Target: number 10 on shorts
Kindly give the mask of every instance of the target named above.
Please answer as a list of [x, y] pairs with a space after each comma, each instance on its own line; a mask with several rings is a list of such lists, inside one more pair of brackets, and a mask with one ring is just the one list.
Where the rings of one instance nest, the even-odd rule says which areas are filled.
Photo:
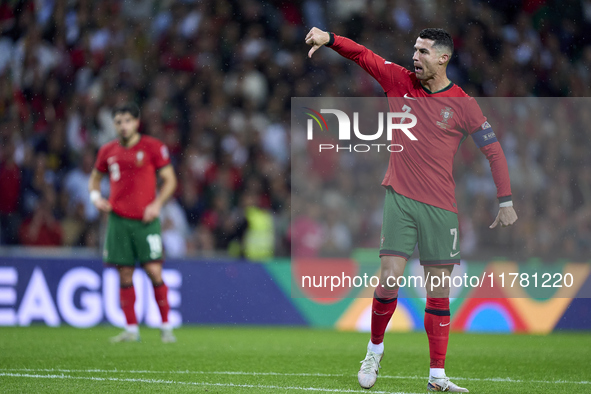
[[149, 245], [150, 249], [150, 258], [155, 259], [161, 256], [162, 252], [162, 242], [161, 238], [159, 234], [151, 234], [147, 236], [147, 241]]

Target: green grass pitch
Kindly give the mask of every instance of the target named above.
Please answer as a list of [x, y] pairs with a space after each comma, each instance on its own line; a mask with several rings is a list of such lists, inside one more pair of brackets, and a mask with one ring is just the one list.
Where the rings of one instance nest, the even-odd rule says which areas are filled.
[[[161, 344], [158, 330], [141, 327], [142, 343], [109, 344], [108, 338], [120, 332], [117, 328], [102, 326], [90, 329], [34, 327], [25, 328], [0, 328], [0, 393], [40, 392], [71, 393], [87, 392], [116, 393], [139, 392], [280, 393], [312, 392], [426, 393], [428, 366], [428, 347], [425, 333], [386, 334], [386, 348], [380, 376], [375, 386], [369, 391], [359, 388], [356, 376], [368, 339], [368, 334], [294, 328], [230, 327], [187, 327], [176, 330], [178, 344]], [[591, 392], [591, 335], [582, 333], [543, 336], [455, 334], [451, 335], [445, 371], [457, 383], [475, 393], [576, 393]]]

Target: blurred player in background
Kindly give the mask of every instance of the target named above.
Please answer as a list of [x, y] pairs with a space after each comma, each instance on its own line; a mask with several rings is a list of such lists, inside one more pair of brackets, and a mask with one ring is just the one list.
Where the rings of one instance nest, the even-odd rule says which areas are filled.
[[[95, 165], [89, 181], [90, 199], [98, 209], [109, 214], [103, 258], [105, 263], [113, 265], [118, 269], [120, 281], [120, 301], [127, 323], [125, 331], [110, 340], [114, 342], [139, 341], [140, 337], [134, 308], [135, 294], [132, 278], [136, 262], [139, 262], [151, 280], [154, 288], [154, 295], [162, 317], [161, 338], [163, 342], [176, 342], [168, 318], [169, 307], [167, 295], [168, 289], [162, 278], [162, 268], [163, 254], [159, 216], [162, 207], [175, 191], [177, 183], [166, 146], [157, 139], [138, 134], [140, 111], [136, 104], [125, 104], [114, 109], [112, 114], [119, 139], [103, 145], [98, 153]], [[100, 195], [100, 181], [104, 174], [110, 174], [110, 196], [108, 200]], [[163, 182], [156, 196], [157, 175]]]
[[[455, 197], [455, 184], [452, 173], [454, 155], [463, 139], [470, 135], [489, 161], [500, 205], [499, 212], [491, 227], [512, 225], [517, 219], [512, 203], [510, 181], [506, 159], [493, 131], [475, 100], [447, 78], [446, 68], [453, 53], [452, 37], [442, 29], [426, 29], [420, 32], [414, 47], [414, 73], [388, 61], [349, 39], [313, 27], [304, 39], [311, 47], [309, 57], [324, 44], [343, 56], [354, 61], [378, 81], [389, 99], [390, 112], [399, 112], [401, 100], [404, 104], [403, 111], [413, 113], [419, 121], [411, 130], [417, 141], [410, 141], [399, 129], [393, 133], [393, 143], [404, 143], [404, 151], [390, 154], [388, 170], [382, 183], [386, 190], [380, 251], [381, 265], [380, 284], [375, 290], [372, 308], [371, 338], [357, 378], [362, 388], [371, 388], [375, 383], [384, 351], [383, 339], [385, 331], [397, 304], [398, 288], [386, 279], [403, 275], [406, 263], [418, 242], [421, 265], [429, 276], [451, 276], [454, 265], [460, 263], [459, 230]], [[430, 351], [430, 373], [427, 387], [428, 391], [469, 392], [464, 388], [459, 387], [446, 377], [444, 366], [450, 329], [449, 283], [445, 281], [443, 286], [428, 289], [424, 323], [428, 338]]]

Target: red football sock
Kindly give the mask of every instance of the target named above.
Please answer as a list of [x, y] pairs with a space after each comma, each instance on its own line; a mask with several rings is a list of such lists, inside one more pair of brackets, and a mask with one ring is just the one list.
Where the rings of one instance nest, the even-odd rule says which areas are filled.
[[[379, 287], [375, 291], [372, 305], [371, 334], [371, 342], [374, 344], [378, 344], [382, 343], [387, 326], [397, 306], [397, 297], [398, 289], [392, 290], [381, 290], [384, 289]], [[379, 298], [379, 295], [389, 295], [389, 298]], [[380, 289], [379, 294], [378, 293], [378, 289]]]
[[449, 335], [450, 321], [449, 298], [429, 298], [428, 296], [426, 305], [424, 323], [425, 329], [428, 337], [430, 353], [430, 368], [444, 368]]
[[161, 314], [162, 323], [168, 323], [168, 314], [170, 309], [167, 296], [168, 290], [167, 286], [163, 283], [154, 287], [154, 292], [155, 298]]
[[137, 325], [137, 320], [134, 308], [135, 300], [136, 300], [135, 291], [133, 285], [128, 287], [120, 287], [120, 304], [125, 316], [128, 325]]

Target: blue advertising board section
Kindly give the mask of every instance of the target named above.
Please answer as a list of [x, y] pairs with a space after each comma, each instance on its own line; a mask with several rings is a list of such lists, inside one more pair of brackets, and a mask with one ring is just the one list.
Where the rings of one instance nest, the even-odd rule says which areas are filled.
[[[0, 325], [18, 325], [25, 326], [35, 323], [57, 326], [64, 324], [80, 327], [88, 327], [103, 323], [120, 326], [124, 325], [124, 318], [119, 306], [119, 284], [116, 269], [104, 267], [99, 259], [78, 258], [56, 259], [50, 258], [0, 257]], [[184, 324], [247, 324], [270, 325], [306, 325], [305, 320], [286, 294], [277, 285], [262, 265], [239, 261], [203, 261], [193, 262], [170, 260], [164, 265], [163, 276], [169, 288], [170, 320], [175, 327]], [[161, 323], [158, 309], [153, 298], [153, 290], [150, 282], [143, 270], [137, 269], [134, 275], [134, 285], [136, 292], [136, 311], [139, 322], [151, 326], [157, 326]]]
[[[167, 261], [163, 269], [163, 278], [167, 285], [170, 308], [169, 321], [175, 327], [186, 324], [261, 325], [301, 325], [359, 331], [369, 331], [371, 311], [371, 298], [320, 298], [312, 294], [291, 298], [292, 269], [290, 259], [278, 260], [263, 264], [237, 260], [203, 260], [194, 261], [174, 260]], [[37, 323], [52, 326], [68, 325], [84, 328], [100, 324], [125, 325], [125, 319], [119, 305], [119, 278], [115, 268], [105, 268], [99, 258], [70, 258], [12, 257], [0, 256], [0, 326], [26, 326]], [[481, 298], [477, 297], [457, 298], [452, 302], [452, 330], [466, 332], [532, 333], [545, 334], [560, 330], [591, 330], [591, 299], [574, 289], [568, 297], [540, 299], [530, 297], [516, 298]], [[137, 269], [133, 277], [136, 296], [135, 310], [139, 322], [150, 327], [158, 327], [161, 323], [159, 311], [154, 299], [152, 284], [142, 269]], [[420, 298], [401, 299], [390, 329], [401, 331], [423, 331], [424, 300]], [[587, 281], [591, 281], [591, 270], [584, 265]]]

